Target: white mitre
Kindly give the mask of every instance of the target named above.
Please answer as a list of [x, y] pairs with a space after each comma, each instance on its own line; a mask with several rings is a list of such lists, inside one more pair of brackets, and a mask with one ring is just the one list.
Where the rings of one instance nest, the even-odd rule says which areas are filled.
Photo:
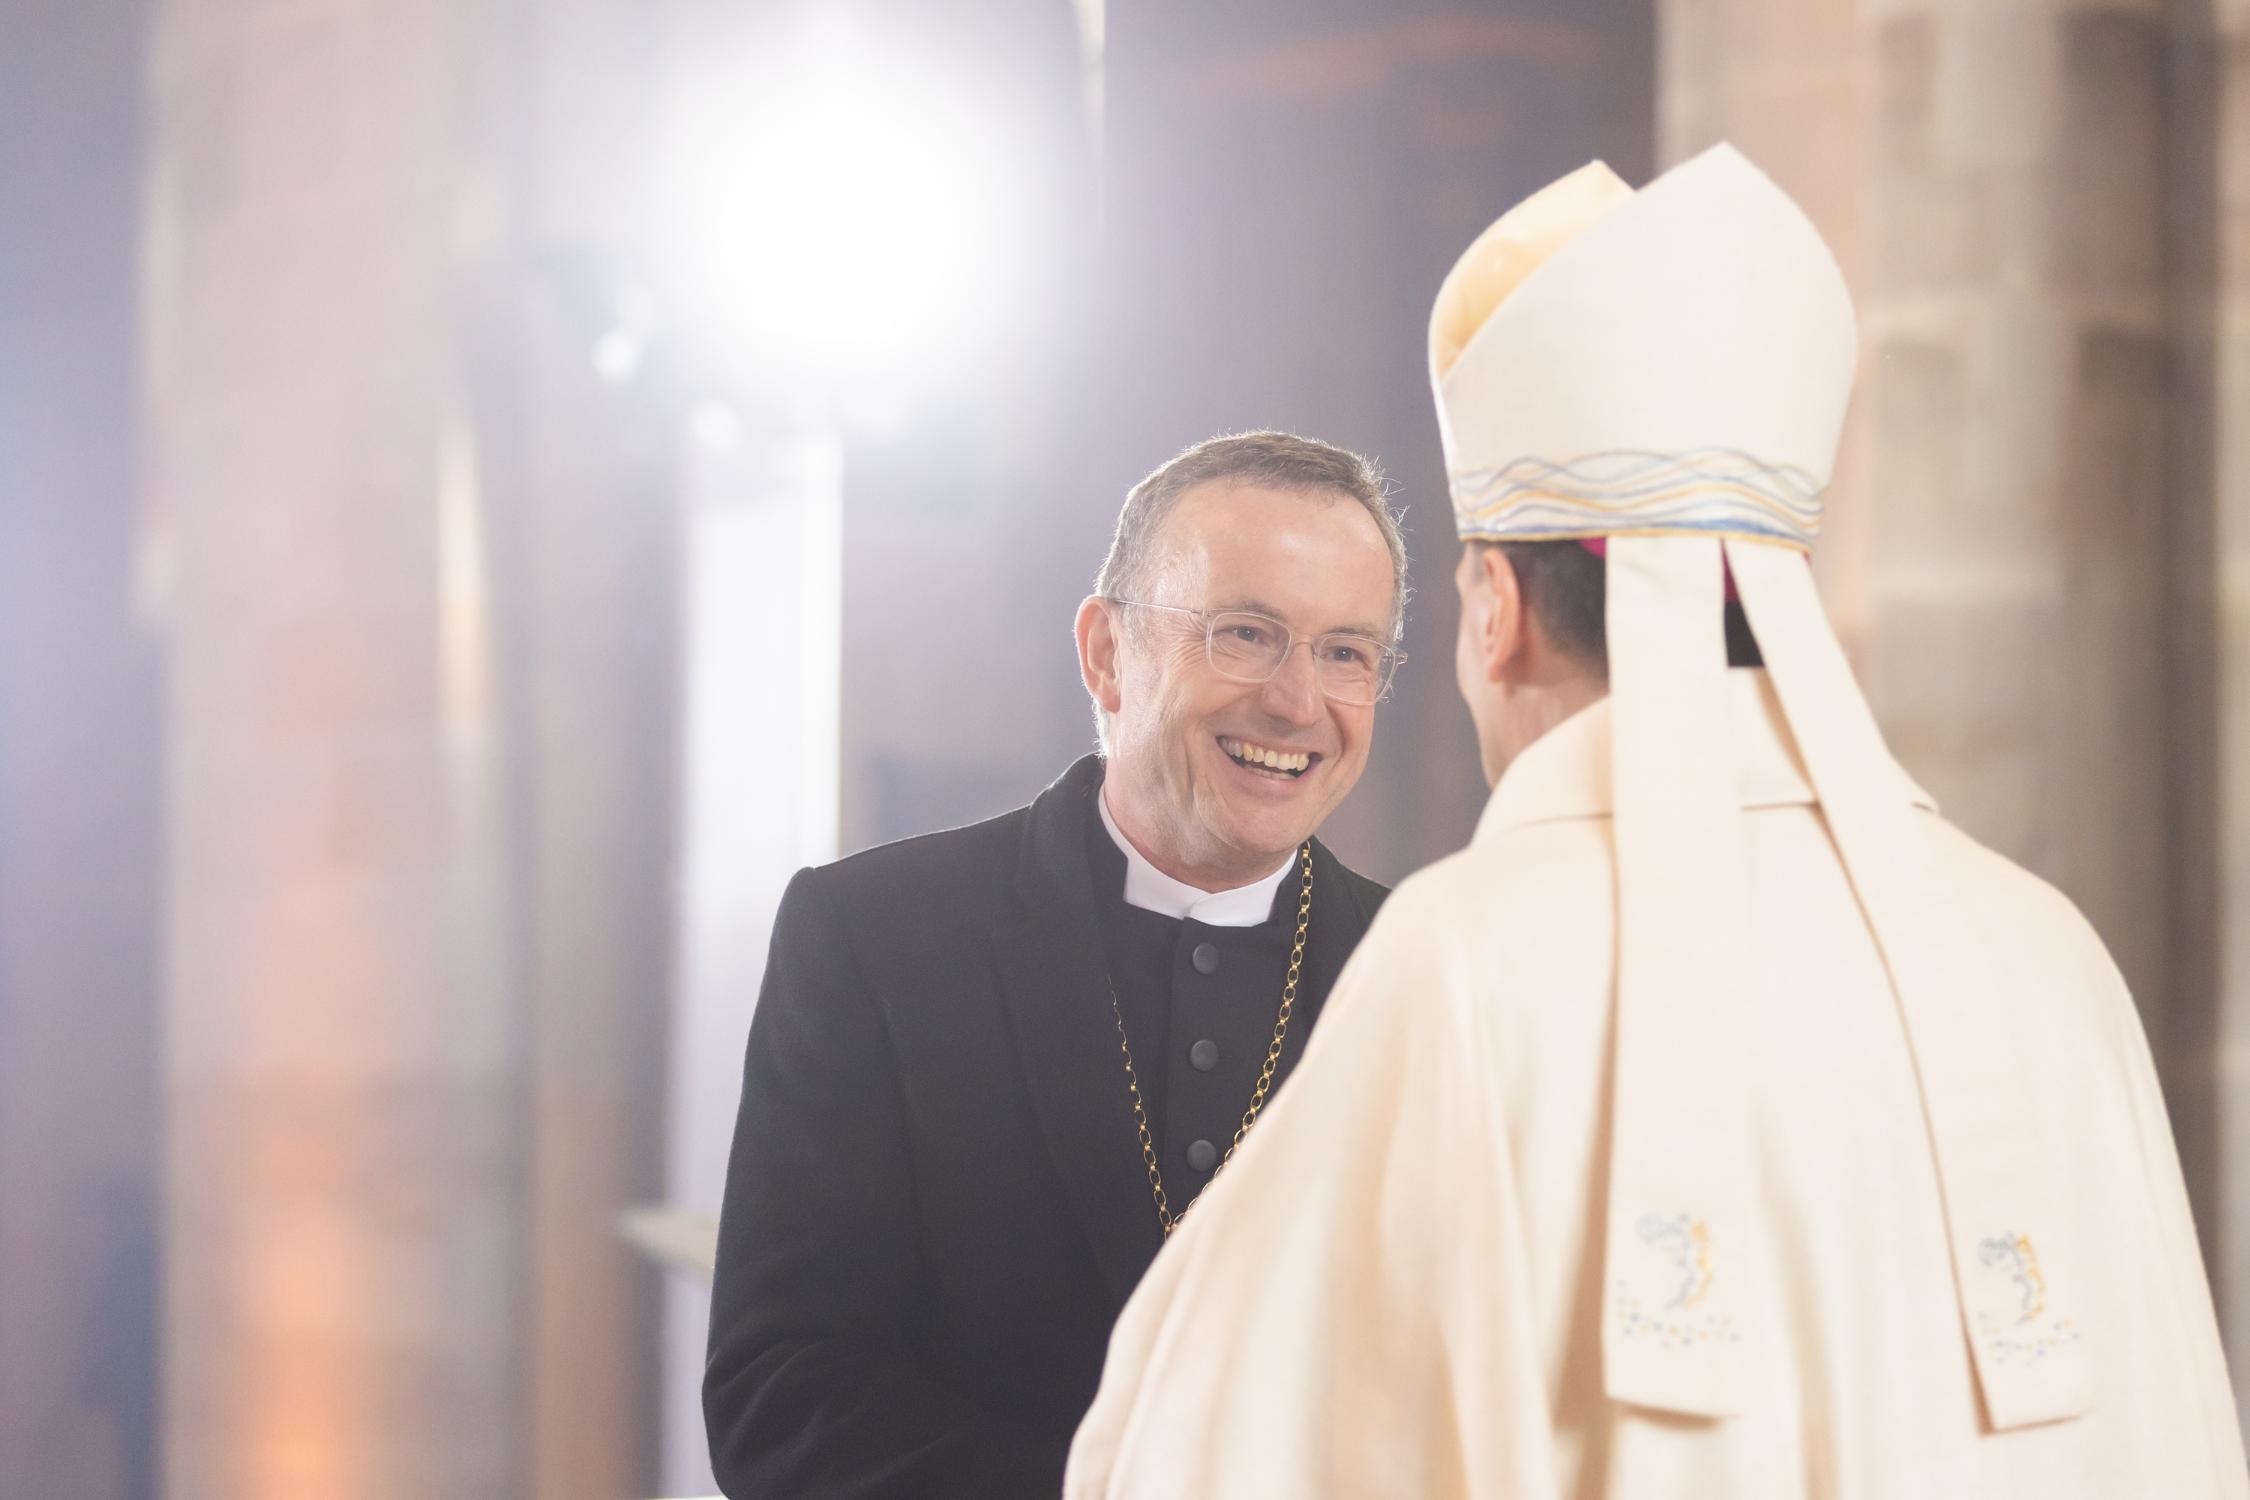
[[1665, 1410], [1720, 1417], [1748, 1408], [1759, 1337], [1751, 1103], [1756, 952], [1725, 677], [1724, 577], [1730, 573], [1833, 837], [1888, 969], [1914, 1056], [1946, 1209], [1968, 1351], [1995, 1428], [2068, 1417], [2088, 1404], [2087, 1343], [2021, 1358], [2012, 1289], [1979, 1272], [1980, 1256], [2002, 1237], [2037, 1234], [2049, 1271], [2070, 1259], [2069, 1201], [2034, 1140], [2006, 1063], [2012, 1046], [1979, 1016], [1938, 1004], [1984, 956], [1977, 934], [1957, 931], [1940, 887], [1924, 877], [1929, 833], [1912, 786], [1890, 757], [1819, 604], [1804, 557], [1817, 532], [1857, 361], [1851, 297], [1831, 254], [1797, 205], [1733, 148], [1719, 145], [1636, 192], [1596, 162], [1522, 202], [1471, 245], [1441, 287], [1429, 332], [1432, 371], [1459, 534], [1498, 541], [1604, 541], [1618, 887], [1617, 1013], [1603, 1288], [1603, 1376], [1611, 1398]]

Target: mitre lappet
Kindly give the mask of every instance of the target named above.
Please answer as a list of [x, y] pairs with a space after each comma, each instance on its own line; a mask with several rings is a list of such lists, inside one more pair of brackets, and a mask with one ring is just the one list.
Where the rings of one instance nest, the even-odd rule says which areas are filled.
[[2086, 1409], [2094, 1336], [2074, 1315], [2072, 1204], [2033, 1131], [1998, 1006], [1967, 1010], [1942, 1003], [1987, 962], [1928, 878], [1930, 806], [1890, 755], [1819, 602], [1809, 566], [1857, 362], [1853, 306], [1834, 258], [1799, 207], [1740, 153], [1722, 144], [1635, 191], [1595, 162], [1520, 203], [1475, 241], [1442, 284], [1431, 325], [1431, 363], [1457, 526], [1463, 539], [1599, 541], [1605, 553], [1619, 933], [1600, 1346], [1607, 1394], [1641, 1406], [1718, 1418], [1747, 1409], [1759, 1339], [1758, 1173], [1752, 1111], [1758, 954], [1735, 755], [1722, 610], [1730, 576], [1789, 730], [1894, 990], [1941, 1187], [1964, 1340], [1993, 1427], [2055, 1420]]

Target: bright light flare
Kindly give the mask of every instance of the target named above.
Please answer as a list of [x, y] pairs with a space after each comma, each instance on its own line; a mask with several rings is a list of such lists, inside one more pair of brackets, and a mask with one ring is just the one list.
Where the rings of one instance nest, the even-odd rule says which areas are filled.
[[689, 90], [676, 111], [666, 163], [666, 225], [675, 314], [763, 376], [792, 381], [957, 373], [1005, 321], [1029, 241], [1017, 164], [997, 120], [927, 70], [911, 72], [873, 62], [860, 48], [835, 45], [778, 78], [712, 80]]

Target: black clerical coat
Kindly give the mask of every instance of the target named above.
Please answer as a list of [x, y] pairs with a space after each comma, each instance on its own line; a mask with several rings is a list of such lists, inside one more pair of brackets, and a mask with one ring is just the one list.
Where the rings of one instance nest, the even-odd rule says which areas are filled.
[[[1102, 763], [1087, 757], [1027, 807], [977, 825], [887, 845], [794, 877], [783, 899], [752, 1029], [723, 1209], [704, 1400], [715, 1476], [736, 1500], [1054, 1500], [1070, 1438], [1095, 1393], [1111, 1324], [1162, 1242], [1119, 1050], [1101, 903], [1122, 901], [1088, 858]], [[1218, 1069], [1187, 1060], [1202, 1025], [1175, 1025], [1135, 1043], [1137, 1064], [1159, 1061], [1173, 1081], [1159, 1137], [1230, 1078], [1227, 1114], [1246, 1107], [1280, 995], [1260, 974], [1235, 1023]], [[1316, 841], [1312, 912], [1299, 996], [1278, 1076], [1287, 1077], [1334, 981], [1387, 891], [1345, 869]], [[1184, 1164], [1185, 1142], [1162, 1139], [1166, 1187], [1176, 1209], [1206, 1178]], [[1205, 935], [1225, 966], [1225, 936], [1188, 932], [1186, 974], [1211, 966]], [[1299, 877], [1293, 870], [1276, 899], [1276, 921], [1294, 931]]]

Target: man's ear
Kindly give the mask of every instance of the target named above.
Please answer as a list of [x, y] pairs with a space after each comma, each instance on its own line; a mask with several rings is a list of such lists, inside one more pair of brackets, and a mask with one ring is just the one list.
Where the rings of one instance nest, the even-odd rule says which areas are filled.
[[1509, 558], [1499, 545], [1478, 546], [1476, 564], [1482, 571], [1487, 589], [1487, 602], [1479, 627], [1477, 643], [1486, 681], [1496, 683], [1520, 676], [1525, 663], [1530, 632], [1520, 581]]
[[1090, 595], [1080, 604], [1075, 621], [1075, 633], [1083, 683], [1099, 708], [1110, 715], [1119, 712], [1122, 700], [1120, 676], [1118, 621], [1105, 600]]

